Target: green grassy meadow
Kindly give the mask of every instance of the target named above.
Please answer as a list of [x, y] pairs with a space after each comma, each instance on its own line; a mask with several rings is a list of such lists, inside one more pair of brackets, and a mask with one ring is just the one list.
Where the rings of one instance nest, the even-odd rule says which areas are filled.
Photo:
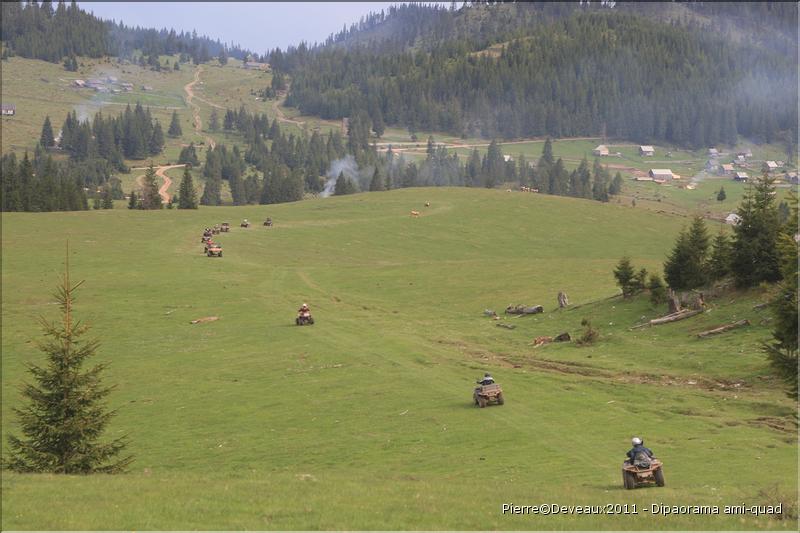
[[[12, 410], [20, 405], [19, 385], [29, 379], [24, 365], [39, 362], [37, 316], [58, 317], [50, 295], [63, 268], [65, 241], [69, 237], [71, 276], [84, 280], [75, 312], [103, 343], [96, 360], [109, 363], [104, 382], [117, 385], [108, 402], [118, 411], [107, 436], [128, 435], [135, 460], [128, 474], [84, 476], [2, 474], [2, 528], [47, 530], [290, 529], [482, 529], [511, 530], [796, 529], [798, 463], [796, 405], [785, 397], [758, 347], [770, 334], [767, 311], [752, 308], [771, 297], [768, 289], [728, 293], [714, 301], [705, 315], [669, 325], [631, 330], [631, 326], [666, 311], [651, 307], [645, 297], [622, 301], [610, 271], [622, 255], [629, 254], [635, 264], [657, 272], [686, 218], [618, 204], [491, 190], [409, 189], [268, 206], [202, 208], [197, 211], [132, 211], [120, 208], [110, 211], [2, 214], [2, 434], [20, 433]], [[665, 463], [666, 487], [623, 491], [619, 467], [632, 435], [640, 435]], [[650, 505], [782, 504], [789, 517], [651, 515]], [[576, 505], [637, 504], [637, 515], [503, 515], [503, 503]], [[485, 370], [492, 372], [505, 391], [506, 405], [477, 409], [471, 402], [472, 386]], [[534, 337], [568, 332], [579, 337], [581, 318], [589, 318], [602, 334], [596, 345], [555, 344], [532, 348]], [[500, 320], [516, 329], [500, 328], [482, 312], [514, 303], [544, 305], [544, 314]], [[234, 227], [219, 237], [225, 256], [205, 258], [200, 242], [202, 228], [226, 220]], [[708, 339], [695, 338], [698, 331], [745, 317], [753, 326]], [[294, 327], [294, 312], [305, 300], [318, 322], [312, 327]], [[568, 293], [573, 307], [557, 311], [556, 294]], [[190, 320], [217, 315], [218, 321], [191, 325]], [[272, 229], [259, 225], [267, 215], [276, 222]], [[237, 227], [244, 217], [255, 224], [247, 230]]]

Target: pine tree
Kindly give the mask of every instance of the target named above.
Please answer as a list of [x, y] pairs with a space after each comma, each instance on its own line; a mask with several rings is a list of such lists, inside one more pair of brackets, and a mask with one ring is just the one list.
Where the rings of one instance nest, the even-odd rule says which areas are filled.
[[138, 201], [136, 193], [134, 190], [132, 190], [129, 198], [128, 209], [137, 209], [138, 207]]
[[40, 139], [40, 144], [47, 148], [51, 147], [55, 145], [55, 141], [52, 128], [51, 122], [49, 116], [46, 116], [45, 120], [43, 124]]
[[148, 147], [150, 155], [156, 155], [160, 154], [163, 150], [165, 142], [162, 129], [159, 122], [157, 120], [153, 128], [152, 133]]
[[726, 193], [723, 186], [722, 185], [716, 197], [717, 201], [721, 202], [725, 200], [727, 197]]
[[334, 195], [344, 195], [353, 194], [357, 191], [355, 186], [353, 182], [349, 178], [345, 176], [343, 172], [340, 172], [334, 187]]
[[98, 342], [80, 338], [89, 330], [72, 316], [76, 290], [83, 282], [72, 285], [69, 275], [69, 248], [64, 277], [55, 294], [61, 309], [61, 324], [40, 319], [47, 341], [39, 343], [39, 349], [47, 355], [47, 366], [30, 365], [29, 369], [36, 383], [23, 386], [22, 393], [30, 404], [13, 410], [19, 419], [24, 438], [9, 435], [8, 440], [10, 451], [5, 462], [8, 469], [18, 472], [42, 472], [62, 474], [123, 473], [134, 458], [130, 455], [118, 458], [128, 442], [124, 436], [102, 444], [100, 438], [116, 411], [108, 411], [103, 401], [114, 389], [102, 385], [101, 376], [106, 364], [98, 364], [87, 370], [83, 370], [84, 363], [97, 352]]
[[102, 206], [101, 204], [102, 209], [113, 209], [114, 205], [113, 204], [113, 199], [111, 187], [109, 184], [105, 184], [102, 188], [101, 192]]
[[173, 111], [170, 125], [168, 129], [168, 136], [175, 138], [182, 136], [182, 130], [177, 112], [178, 111]]
[[218, 114], [215, 107], [211, 113], [209, 123], [209, 127], [210, 131], [214, 132], [218, 131], [220, 126]]
[[721, 231], [714, 240], [712, 244], [712, 250], [708, 265], [708, 271], [711, 281], [718, 281], [728, 276], [731, 271], [731, 255], [732, 253], [731, 242], [726, 234]]
[[629, 257], [622, 257], [613, 272], [616, 280], [622, 291], [624, 297], [628, 297], [632, 295], [634, 291], [634, 286], [635, 272]]
[[708, 268], [706, 262], [709, 244], [709, 240], [705, 223], [702, 217], [696, 216], [693, 221], [688, 231], [681, 231], [670, 256], [664, 264], [664, 270], [666, 281], [673, 290], [682, 290], [698, 288], [706, 285], [709, 281]]
[[142, 209], [162, 209], [162, 199], [159, 193], [159, 188], [155, 170], [151, 162], [142, 181], [143, 185], [142, 190], [141, 205]]
[[770, 343], [765, 343], [763, 346], [772, 367], [782, 378], [786, 384], [788, 396], [798, 399], [798, 278], [800, 274], [798, 270], [798, 243], [795, 239], [798, 229], [798, 203], [795, 194], [791, 193], [792, 214], [776, 240], [783, 280], [779, 285], [777, 295], [771, 306], [775, 323], [773, 333], [774, 340]]
[[647, 286], [650, 293], [650, 300], [653, 305], [656, 306], [666, 301], [667, 297], [666, 288], [662, 279], [658, 274], [651, 274]]
[[735, 282], [738, 287], [752, 287], [764, 281], [771, 282], [779, 281], [782, 277], [776, 243], [779, 231], [778, 213], [774, 203], [774, 179], [765, 173], [746, 193], [738, 210], [741, 221], [733, 227], [734, 233], [731, 268]]
[[383, 178], [380, 174], [378, 167], [376, 167], [373, 174], [369, 189], [371, 191], [384, 191], [384, 182]]
[[187, 164], [184, 168], [184, 172], [179, 189], [179, 196], [178, 209], [198, 209], [197, 205], [196, 192], [193, 185], [193, 179]]

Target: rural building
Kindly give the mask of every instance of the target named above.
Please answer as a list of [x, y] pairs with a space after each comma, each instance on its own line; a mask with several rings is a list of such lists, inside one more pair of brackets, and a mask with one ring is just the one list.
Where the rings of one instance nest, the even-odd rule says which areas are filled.
[[80, 79], [77, 79], [73, 82], [75, 86], [80, 88], [84, 88], [86, 87], [86, 83], [85, 81]]
[[141, 88], [144, 91], [153, 91], [153, 87], [148, 85], [142, 85]]
[[670, 180], [675, 179], [675, 176], [670, 169], [650, 169], [649, 176], [655, 180]]
[[645, 156], [653, 156], [654, 154], [654, 147], [649, 145], [642, 145], [640, 146], [639, 147], [639, 151], [640, 155]]
[[766, 161], [765, 164], [767, 170], [771, 172], [777, 170], [778, 166], [776, 162], [774, 161]]
[[511, 155], [503, 155], [504, 161], [507, 162], [513, 161], [513, 159]]
[[713, 158], [714, 157], [718, 157], [719, 155], [719, 153], [717, 149], [715, 148], [709, 148], [708, 151], [708, 155]]
[[733, 178], [735, 181], [746, 182], [748, 181], [749, 177], [747, 173], [739, 171], [737, 171], [736, 173], [735, 171]]
[[118, 82], [118, 78], [113, 76], [108, 76], [106, 79], [107, 82], [110, 83], [114, 84]]
[[734, 171], [734, 167], [733, 164], [723, 164], [719, 166], [719, 170], [720, 174], [725, 175], [732, 175]]
[[599, 145], [593, 150], [593, 154], [596, 156], [607, 156], [609, 155], [609, 151], [606, 145]]
[[3, 116], [12, 116], [16, 114], [16, 108], [15, 104], [2, 104], [0, 108], [0, 111]]
[[798, 173], [796, 172], [786, 172], [784, 176], [784, 178], [788, 183], [793, 184], [798, 184]]

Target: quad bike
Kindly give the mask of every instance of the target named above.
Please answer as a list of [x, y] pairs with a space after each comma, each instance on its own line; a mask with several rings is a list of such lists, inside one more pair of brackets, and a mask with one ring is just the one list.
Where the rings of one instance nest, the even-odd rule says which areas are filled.
[[240, 227], [245, 228], [249, 228], [250, 224], [249, 222], [242, 222], [240, 225]]
[[649, 458], [646, 460], [636, 460], [633, 465], [627, 462], [623, 463], [622, 471], [624, 488], [629, 490], [635, 488], [639, 485], [655, 484], [662, 488], [665, 484], [661, 461], [654, 458]]
[[474, 389], [473, 398], [475, 405], [481, 408], [485, 407], [491, 403], [495, 403], [498, 405], [504, 405], [504, 399], [502, 389], [499, 384], [495, 383], [494, 384], [482, 385]]
[[221, 231], [219, 226], [217, 225], [215, 225], [212, 230], [212, 234], [219, 234], [220, 232]]
[[201, 243], [203, 243], [205, 244], [211, 241], [212, 237], [212, 234], [210, 233], [204, 233], [201, 239]]
[[206, 255], [209, 257], [222, 257], [222, 248], [219, 244], [213, 243], [209, 243], [206, 247]]
[[303, 313], [299, 313], [296, 319], [296, 325], [300, 326], [307, 325], [314, 325], [314, 319], [308, 311]]
[[229, 232], [230, 230], [230, 224], [226, 222], [225, 222], [221, 224], [220, 231], [223, 232]]
[[267, 227], [271, 227], [273, 224], [273, 223], [271, 219], [272, 218], [268, 218], [264, 221], [263, 225]]

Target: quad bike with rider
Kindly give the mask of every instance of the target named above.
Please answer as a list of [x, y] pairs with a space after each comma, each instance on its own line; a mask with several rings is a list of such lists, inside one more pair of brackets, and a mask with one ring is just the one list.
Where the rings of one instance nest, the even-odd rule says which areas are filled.
[[272, 220], [269, 216], [264, 222], [263, 225], [267, 227], [271, 227], [273, 224]]
[[659, 459], [655, 458], [653, 452], [644, 446], [643, 441], [637, 437], [632, 438], [633, 449], [628, 452], [628, 458], [623, 463], [622, 468], [623, 484], [624, 488], [628, 490], [637, 488], [640, 485], [649, 485], [654, 484], [660, 487], [665, 485], [662, 463]]
[[473, 392], [473, 400], [475, 405], [481, 408], [483, 408], [492, 403], [499, 405], [504, 405], [504, 398], [502, 389], [499, 384], [496, 383], [490, 374], [486, 373], [483, 378], [477, 381], [478, 387], [475, 388]]
[[230, 225], [228, 222], [224, 222], [221, 224], [220, 231], [223, 232], [229, 232], [230, 230]]
[[240, 225], [240, 227], [245, 228], [249, 228], [250, 224], [248, 220], [246, 219], [244, 219]]
[[209, 257], [222, 257], [222, 248], [220, 244], [211, 242], [206, 245], [206, 255]]
[[314, 325], [314, 320], [311, 314], [308, 306], [304, 303], [298, 311], [298, 314], [296, 318], [296, 325], [300, 326], [305, 325]]

